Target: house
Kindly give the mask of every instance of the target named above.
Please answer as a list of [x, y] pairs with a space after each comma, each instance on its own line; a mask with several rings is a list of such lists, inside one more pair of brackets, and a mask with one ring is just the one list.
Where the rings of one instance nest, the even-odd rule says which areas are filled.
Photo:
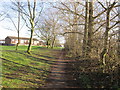
[[[17, 44], [18, 43], [18, 37], [11, 36], [7, 36], [5, 39], [5, 44]], [[20, 45], [28, 45], [29, 43], [29, 39], [31, 38], [21, 37], [19, 38], [20, 40]], [[38, 40], [35, 38], [33, 38], [32, 45], [43, 45], [43, 42]]]
[[5, 40], [0, 40], [0, 45], [3, 45], [5, 42]]
[[5, 40], [0, 40], [0, 43], [5, 43]]

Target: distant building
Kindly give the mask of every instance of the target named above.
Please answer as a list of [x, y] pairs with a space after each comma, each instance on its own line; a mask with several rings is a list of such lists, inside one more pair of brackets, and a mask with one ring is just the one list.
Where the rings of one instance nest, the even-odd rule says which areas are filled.
[[[5, 39], [5, 44], [17, 44], [18, 43], [18, 37], [11, 36], [7, 36]], [[19, 38], [20, 40], [20, 45], [28, 45], [29, 43], [29, 39], [31, 38], [21, 37]], [[33, 38], [32, 45], [44, 45], [44, 43], [43, 42], [38, 40], [35, 38]]]
[[0, 40], [0, 43], [5, 43], [5, 40]]

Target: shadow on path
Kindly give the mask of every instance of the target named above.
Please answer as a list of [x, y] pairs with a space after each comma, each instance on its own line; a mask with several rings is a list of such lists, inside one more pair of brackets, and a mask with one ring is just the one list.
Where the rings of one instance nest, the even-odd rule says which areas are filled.
[[77, 81], [74, 76], [74, 71], [76, 71], [72, 68], [72, 64], [76, 63], [75, 62], [75, 60], [68, 60], [64, 59], [64, 55], [65, 53], [61, 51], [60, 56], [57, 62], [53, 65], [52, 64], [51, 73], [48, 77], [48, 79], [46, 79], [46, 84], [41, 88], [79, 88], [77, 84]]

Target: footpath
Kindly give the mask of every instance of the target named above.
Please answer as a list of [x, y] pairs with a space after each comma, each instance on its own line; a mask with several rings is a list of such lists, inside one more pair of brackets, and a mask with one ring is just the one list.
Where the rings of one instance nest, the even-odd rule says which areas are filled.
[[75, 70], [72, 68], [72, 66], [75, 62], [75, 60], [68, 60], [64, 59], [64, 54], [66, 53], [61, 51], [60, 56], [59, 54], [59, 58], [56, 63], [53, 64], [51, 68], [51, 71], [50, 76], [49, 74], [47, 81], [46, 79], [46, 84], [41, 88], [80, 88], [78, 87], [77, 86], [77, 84], [76, 86], [77, 82], [74, 76], [74, 74], [73, 76]]

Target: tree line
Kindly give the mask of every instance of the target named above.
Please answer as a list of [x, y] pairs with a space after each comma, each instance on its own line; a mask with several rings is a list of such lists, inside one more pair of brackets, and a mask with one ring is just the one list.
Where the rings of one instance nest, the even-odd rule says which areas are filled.
[[69, 2], [65, 3], [61, 2], [59, 5], [53, 6], [53, 7], [57, 9], [62, 13], [60, 14], [65, 16], [63, 17], [62, 18], [63, 22], [68, 24], [63, 26], [64, 28], [64, 35], [66, 39], [65, 47], [69, 52], [72, 56], [78, 57], [81, 56], [87, 58], [91, 58], [95, 57], [99, 58], [103, 65], [105, 65], [107, 61], [105, 61], [110, 59], [115, 60], [113, 59], [118, 60], [119, 58], [119, 36], [119, 24], [120, 22], [118, 18], [119, 14], [119, 10], [118, 12], [119, 7], [119, 3], [118, 3], [114, 0], [112, 3], [111, 1], [105, 2], [99, 2], [101, 1], [93, 2], [95, 1], [88, 2], [88, 1], [83, 3], [81, 2]]
[[119, 10], [118, 10], [120, 5], [119, 4], [116, 0], [112, 1], [107, 1], [103, 2], [91, 0], [89, 3], [89, 1], [77, 2], [40, 2], [37, 0], [26, 0], [26, 2], [22, 2], [20, 0], [16, 1], [11, 1], [12, 4], [11, 4], [10, 8], [16, 12], [17, 18], [17, 23], [16, 25], [14, 21], [8, 12], [7, 14], [7, 18], [10, 18], [18, 34], [18, 42], [16, 46], [16, 51], [19, 44], [20, 30], [22, 27], [20, 23], [23, 20], [27, 28], [29, 29], [30, 33], [30, 38], [28, 47], [27, 52], [30, 53], [32, 40], [34, 35], [39, 37], [45, 41], [47, 46], [53, 48], [54, 44], [58, 42], [57, 37], [60, 36], [64, 37], [66, 42], [64, 43], [65, 48], [71, 56], [76, 57], [83, 56], [81, 57], [90, 58], [96, 57], [99, 58], [103, 65], [105, 65], [107, 61], [105, 60], [110, 59], [114, 60], [112, 59], [118, 60], [120, 53], [120, 42], [119, 38], [120, 36], [119, 31], [120, 33], [119, 26]]

